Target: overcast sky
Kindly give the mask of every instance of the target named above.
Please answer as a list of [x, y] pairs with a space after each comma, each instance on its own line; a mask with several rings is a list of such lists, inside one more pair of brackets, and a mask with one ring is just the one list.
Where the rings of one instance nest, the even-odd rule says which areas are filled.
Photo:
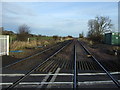
[[2, 22], [3, 26], [6, 30], [10, 30], [16, 32], [19, 26], [23, 24], [28, 24], [26, 25], [30, 26], [31, 33], [37, 34], [48, 35], [50, 36], [55, 35], [63, 36], [70, 35], [77, 37], [83, 30], [84, 34], [87, 34], [88, 30], [88, 20], [93, 19], [97, 16], [109, 16], [112, 21], [113, 25], [114, 23], [113, 31], [118, 30], [118, 3], [116, 2], [21, 2], [3, 2], [2, 5]]

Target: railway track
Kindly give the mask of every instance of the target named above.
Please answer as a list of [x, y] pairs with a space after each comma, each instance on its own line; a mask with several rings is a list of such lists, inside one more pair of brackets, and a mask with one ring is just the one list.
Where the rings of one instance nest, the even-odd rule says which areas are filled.
[[[88, 88], [93, 87], [91, 88], [98, 87], [97, 85], [102, 88], [106, 87], [109, 88], [115, 88], [120, 87], [120, 83], [119, 85], [120, 80], [117, 80], [116, 77], [119, 77], [120, 73], [120, 72], [116, 72], [116, 69], [110, 70], [109, 64], [107, 67], [108, 69], [107, 71], [105, 66], [105, 69], [104, 66], [85, 48], [79, 41], [75, 40], [71, 41], [73, 42], [68, 42], [53, 54], [49, 57], [44, 60], [39, 65], [28, 72], [24, 74], [4, 74], [0, 75], [3, 76], [3, 83], [0, 84], [1, 85], [5, 87], [3, 88], [7, 88], [7, 90], [14, 88], [32, 88], [36, 89], [43, 88], [75, 88], [73, 89], [82, 88]], [[89, 58], [88, 55], [91, 55]], [[6, 83], [7, 82], [9, 83]]]
[[43, 62], [43, 60], [44, 60], [48, 57], [50, 56], [63, 46], [70, 41], [66, 41], [64, 42], [59, 44], [47, 49], [35, 54], [36, 55], [33, 55], [18, 61], [8, 65], [2, 68], [5, 72], [6, 69], [15, 70], [24, 70], [25, 71], [30, 70], [34, 67], [38, 65], [38, 64]]
[[[42, 54], [43, 53], [44, 53], [52, 49], [61, 45], [62, 44], [64, 43], [59, 43], [58, 44], [51, 46], [53, 47], [47, 48], [44, 50], [34, 54], [25, 58], [19, 60], [15, 60], [17, 61], [7, 65], [5, 65], [1, 68], [3, 69], [9, 67], [16, 64], [27, 60], [31, 58], [33, 58]], [[63, 42], [65, 43], [67, 42]]]
[[92, 61], [93, 59], [94, 61], [106, 74], [106, 76], [107, 74], [110, 79], [111, 77], [111, 79], [118, 88], [120, 88], [120, 84], [118, 80], [112, 76], [113, 75], [108, 72], [110, 71], [107, 71], [105, 67], [93, 56], [95, 55], [92, 55], [92, 53], [84, 46], [79, 42], [86, 52], [90, 55], [91, 55]]
[[[72, 42], [68, 42], [67, 44], [63, 46], [49, 57], [46, 59], [41, 63], [35, 67], [30, 70], [30, 71], [25, 74], [26, 75], [20, 78], [7, 88], [8, 89], [9, 89], [13, 88], [17, 85], [24, 79], [27, 77], [33, 72], [45, 63], [47, 62], [53, 57], [66, 47], [66, 46], [70, 44]], [[57, 70], [57, 72], [58, 72], [58, 71]], [[53, 73], [54, 73], [54, 72], [53, 71]], [[55, 71], [55, 73], [56, 73], [56, 72]]]

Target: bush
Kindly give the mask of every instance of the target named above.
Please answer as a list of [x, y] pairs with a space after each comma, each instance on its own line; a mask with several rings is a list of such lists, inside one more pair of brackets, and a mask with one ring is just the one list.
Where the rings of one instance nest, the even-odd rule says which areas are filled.
[[30, 34], [29, 35], [30, 32], [29, 27], [26, 25], [24, 24], [19, 27], [17, 36], [17, 40], [22, 41], [27, 41], [27, 37], [28, 38]]
[[53, 38], [55, 41], [58, 40], [59, 37], [56, 35], [54, 36], [53, 37]]
[[96, 19], [92, 19], [88, 21], [88, 30], [89, 30], [88, 34], [88, 38], [94, 41], [101, 42], [103, 41], [103, 34], [106, 32], [104, 31], [111, 30], [111, 27], [114, 25], [112, 24], [111, 23], [111, 19], [108, 18], [110, 17], [98, 16], [96, 17], [94, 18]]

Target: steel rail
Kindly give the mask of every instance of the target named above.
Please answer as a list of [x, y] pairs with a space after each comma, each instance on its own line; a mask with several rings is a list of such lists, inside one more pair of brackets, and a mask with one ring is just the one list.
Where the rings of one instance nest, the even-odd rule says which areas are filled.
[[13, 88], [18, 85], [21, 81], [27, 77], [38, 68], [49, 60], [54, 56], [57, 54], [67, 46], [73, 41], [71, 41], [69, 42], [64, 46], [57, 51], [45, 60], [43, 61], [45, 62], [43, 62], [35, 67], [35, 68], [32, 69], [25, 74], [25, 76], [23, 76], [16, 81], [5, 90], [9, 90]]
[[18, 63], [31, 58], [41, 54], [57, 46], [58, 46], [62, 44], [57, 44], [59, 45], [56, 45], [47, 49], [33, 55], [27, 57], [19, 60], [19, 61], [13, 63], [6, 66], [2, 67], [2, 69], [9, 67]]
[[74, 45], [74, 70], [73, 83], [73, 89], [76, 90], [77, 88], [77, 83], [78, 85], [77, 80], [77, 71], [76, 58], [76, 45]]
[[84, 49], [88, 54], [90, 54], [93, 59], [103, 70], [111, 79], [118, 88], [120, 88], [120, 84], [117, 79], [114, 78], [105, 68], [93, 55], [84, 45], [83, 47], [83, 45], [79, 40], [79, 43]]

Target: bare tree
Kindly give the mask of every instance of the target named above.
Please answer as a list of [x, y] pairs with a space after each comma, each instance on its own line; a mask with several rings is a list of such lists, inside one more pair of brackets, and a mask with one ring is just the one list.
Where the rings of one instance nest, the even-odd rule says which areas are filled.
[[53, 38], [55, 41], [58, 40], [59, 37], [56, 35], [54, 35]]
[[66, 37], [70, 38], [74, 38], [72, 36], [69, 35]]
[[83, 38], [84, 36], [84, 32], [82, 31], [83, 32], [79, 34], [79, 38]]
[[26, 41], [30, 33], [30, 29], [29, 31], [30, 27], [29, 27], [25, 24], [24, 24], [20, 26], [18, 30], [17, 39], [21, 41]]
[[88, 21], [88, 28], [89, 32], [88, 33], [88, 37], [94, 40], [99, 41], [101, 42], [103, 38], [103, 33], [108, 30], [110, 30], [113, 25], [112, 23], [111, 25], [111, 19], [108, 18], [110, 17], [98, 16], [96, 17], [94, 18], [96, 19], [92, 19]]

